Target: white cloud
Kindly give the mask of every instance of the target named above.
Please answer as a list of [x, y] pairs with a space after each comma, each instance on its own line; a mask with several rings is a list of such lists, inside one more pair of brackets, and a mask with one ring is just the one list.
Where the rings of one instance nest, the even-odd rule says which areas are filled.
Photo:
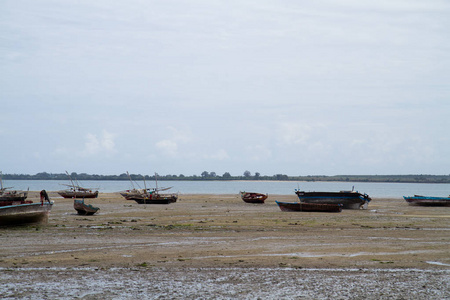
[[73, 141], [73, 147], [70, 143], [66, 145], [57, 147], [54, 152], [57, 156], [78, 157], [100, 157], [109, 156], [116, 153], [114, 138], [115, 140], [115, 135], [103, 129], [101, 136], [91, 133], [87, 133], [85, 136], [84, 148], [80, 149], [77, 143]]
[[104, 155], [104, 154], [108, 155], [112, 154], [116, 152], [115, 147], [114, 139], [114, 135], [110, 133], [105, 130], [104, 129], [100, 137], [94, 134], [89, 133], [85, 136], [86, 140], [84, 150], [82, 151], [82, 155], [87, 156], [91, 156], [100, 154]]
[[170, 126], [165, 129], [169, 132], [170, 137], [159, 141], [155, 145], [157, 149], [159, 149], [162, 154], [172, 157], [184, 156], [186, 153], [185, 151], [181, 152], [178, 151], [179, 145], [181, 145], [185, 148], [188, 143], [192, 140], [190, 131], [187, 129], [180, 129]]

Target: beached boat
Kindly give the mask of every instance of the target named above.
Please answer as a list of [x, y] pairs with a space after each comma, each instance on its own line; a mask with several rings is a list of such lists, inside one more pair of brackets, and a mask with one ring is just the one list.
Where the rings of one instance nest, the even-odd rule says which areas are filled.
[[0, 206], [11, 205], [15, 202], [19, 201], [24, 201], [28, 196], [28, 191], [22, 191], [12, 190], [8, 191], [7, 189], [1, 189], [0, 192]]
[[28, 191], [9, 190], [13, 187], [4, 187], [3, 184], [2, 178], [2, 174], [0, 171], [0, 206], [3, 206], [12, 205], [15, 203], [20, 203], [20, 202], [25, 200], [28, 196]]
[[295, 211], [310, 212], [341, 212], [344, 205], [340, 204], [328, 204], [312, 203], [290, 202], [283, 202], [275, 201], [279, 207], [282, 211], [287, 211], [291, 212]]
[[46, 191], [42, 190], [40, 194], [41, 203], [34, 203], [30, 200], [26, 200], [20, 201], [21, 203], [13, 204], [15, 205], [0, 206], [0, 225], [16, 225], [34, 223], [47, 223], [49, 213], [51, 210], [54, 202], [50, 200]]
[[244, 202], [249, 203], [259, 203], [263, 204], [266, 199], [268, 198], [268, 194], [264, 194], [252, 192], [240, 192], [241, 198]]
[[121, 195], [127, 200], [133, 200], [140, 204], [168, 204], [176, 202], [178, 198], [178, 193], [162, 194], [159, 192], [171, 189], [171, 187], [163, 188], [158, 188], [157, 178], [157, 174], [155, 173], [156, 188], [146, 188], [145, 176], [144, 181], [145, 189], [136, 189], [129, 173], [127, 172], [128, 175], [133, 187], [132, 189], [120, 192]]
[[450, 206], [450, 196], [448, 197], [435, 197], [425, 196], [416, 195], [412, 196], [405, 196], [403, 197], [408, 204], [414, 206]]
[[60, 195], [64, 198], [97, 198], [99, 192], [97, 191], [92, 191], [91, 189], [87, 189], [80, 187], [74, 187], [67, 190], [57, 192]]
[[76, 179], [72, 179], [68, 172], [66, 170], [66, 173], [70, 179], [71, 183], [70, 185], [65, 185], [69, 187], [69, 189], [61, 191], [58, 191], [58, 194], [64, 198], [97, 198], [99, 193], [98, 190], [89, 188], [84, 188], [80, 186]]
[[125, 199], [129, 200], [133, 200], [139, 204], [168, 204], [176, 202], [178, 198], [178, 194], [160, 194], [158, 191], [154, 190], [151, 191], [147, 190], [146, 192], [138, 195], [136, 194], [130, 196], [125, 196]]
[[86, 204], [84, 201], [84, 199], [78, 200], [79, 199], [74, 199], [74, 208], [80, 216], [81, 215], [92, 215], [99, 211], [99, 207], [95, 207], [90, 204]]
[[[125, 199], [130, 200], [134, 200], [134, 198], [142, 199], [144, 196], [151, 190], [146, 188], [145, 189], [141, 188], [136, 188], [134, 183], [128, 171], [126, 172], [127, 174], [129, 179], [132, 186], [132, 189], [127, 190], [119, 192]], [[145, 177], [143, 177], [144, 181], [144, 185], [146, 185], [145, 181]]]
[[308, 192], [296, 190], [295, 192], [299, 199], [303, 203], [308, 203], [331, 204], [342, 204], [344, 209], [354, 209], [367, 208], [368, 204], [371, 200], [371, 199], [367, 194], [363, 194], [356, 191], [325, 192]]

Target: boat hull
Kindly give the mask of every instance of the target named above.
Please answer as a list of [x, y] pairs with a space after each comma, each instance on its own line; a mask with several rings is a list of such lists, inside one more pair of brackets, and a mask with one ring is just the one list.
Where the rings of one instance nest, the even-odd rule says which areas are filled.
[[27, 191], [23, 192], [19, 191], [8, 191], [10, 192], [5, 192], [0, 194], [0, 202], [7, 201], [23, 201], [28, 197], [28, 193]]
[[99, 211], [99, 207], [95, 207], [89, 204], [85, 204], [84, 201], [85, 200], [74, 200], [74, 208], [80, 216], [81, 215], [92, 215]]
[[87, 192], [81, 191], [75, 191], [77, 192], [71, 191], [61, 191], [57, 193], [64, 198], [97, 198], [99, 192], [97, 191], [93, 192], [85, 191]]
[[48, 215], [52, 208], [53, 202], [47, 203], [36, 203], [5, 206], [0, 207], [0, 225], [4, 226], [7, 225], [15, 225], [35, 223], [48, 223]]
[[420, 196], [408, 197], [404, 196], [405, 201], [410, 205], [413, 206], [450, 206], [450, 197], [432, 197]]
[[136, 203], [141, 204], [167, 204], [174, 203], [177, 201], [178, 195], [172, 194], [167, 195], [161, 194], [152, 194], [148, 195], [127, 195], [123, 197], [128, 200], [134, 200]]
[[312, 203], [290, 202], [282, 202], [276, 201], [277, 204], [282, 211], [295, 212], [341, 212], [344, 205], [340, 204], [326, 204]]
[[241, 192], [241, 198], [244, 202], [248, 203], [259, 204], [263, 204], [268, 197], [268, 195], [266, 194], [257, 193]]
[[366, 208], [371, 199], [367, 194], [363, 194], [356, 192], [352, 191], [330, 192], [311, 192], [295, 191], [301, 203], [331, 204], [342, 204], [344, 209], [355, 209]]

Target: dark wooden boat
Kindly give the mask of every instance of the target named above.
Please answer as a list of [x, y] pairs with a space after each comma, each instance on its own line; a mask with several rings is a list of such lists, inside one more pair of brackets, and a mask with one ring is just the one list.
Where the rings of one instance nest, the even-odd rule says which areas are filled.
[[290, 202], [282, 202], [276, 201], [279, 207], [282, 211], [288, 211], [293, 212], [291, 211], [313, 212], [341, 212], [344, 205], [340, 204], [326, 204], [312, 203]]
[[450, 197], [435, 197], [425, 196], [415, 195], [411, 197], [403, 196], [405, 197], [403, 197], [408, 204], [414, 206], [450, 206]]
[[84, 201], [84, 199], [80, 200], [76, 199], [74, 201], [74, 208], [80, 216], [81, 215], [92, 215], [99, 211], [99, 207], [95, 207], [90, 204], [86, 204]]
[[244, 202], [249, 203], [254, 203], [263, 204], [266, 199], [268, 198], [268, 194], [264, 194], [252, 192], [240, 192], [241, 198]]
[[356, 209], [367, 208], [368, 204], [371, 200], [371, 199], [367, 194], [363, 194], [356, 191], [325, 192], [308, 192], [296, 190], [295, 192], [299, 199], [301, 203], [331, 204], [342, 204], [344, 209]]
[[61, 191], [57, 193], [64, 198], [97, 198], [99, 193], [98, 190], [89, 188], [84, 188], [80, 186], [76, 179], [72, 179], [72, 178], [66, 170], [66, 173], [70, 179], [71, 183], [70, 185], [65, 185], [69, 187], [69, 189]]
[[146, 191], [145, 193], [139, 194], [135, 194], [124, 196], [126, 200], [133, 200], [137, 202], [139, 204], [168, 204], [176, 202], [178, 198], [178, 194], [160, 194], [156, 191]]
[[161, 194], [160, 191], [164, 191], [169, 189], [172, 187], [164, 188], [158, 188], [157, 180], [156, 178], [157, 174], [155, 173], [156, 188], [147, 188], [146, 186], [145, 177], [144, 180], [145, 189], [138, 189], [134, 188], [134, 184], [127, 170], [130, 181], [133, 187], [133, 189], [120, 192], [121, 195], [127, 200], [133, 200], [140, 204], [168, 204], [176, 202], [178, 198], [178, 194], [174, 193], [168, 194]]
[[64, 198], [97, 198], [99, 192], [97, 191], [93, 191], [89, 189], [85, 189], [80, 187], [76, 187], [66, 190], [57, 192], [60, 195]]
[[2, 178], [2, 174], [0, 171], [0, 206], [14, 205], [12, 204], [14, 203], [24, 201], [28, 196], [28, 190], [26, 191], [11, 190], [10, 191], [11, 187], [4, 187], [3, 184]]
[[40, 194], [41, 203], [34, 203], [29, 200], [24, 200], [17, 204], [4, 206], [0, 206], [0, 225], [4, 226], [11, 225], [17, 225], [35, 223], [48, 223], [48, 216], [51, 210], [54, 202], [50, 200], [45, 190], [42, 190]]
[[2, 189], [0, 192], [0, 206], [11, 205], [16, 202], [20, 202], [25, 200], [28, 196], [28, 191], [18, 191], [14, 190], [8, 191], [6, 189]]

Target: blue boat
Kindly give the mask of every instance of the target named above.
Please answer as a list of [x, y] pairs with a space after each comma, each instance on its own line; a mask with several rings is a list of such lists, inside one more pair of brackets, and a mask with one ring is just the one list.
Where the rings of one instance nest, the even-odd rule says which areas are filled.
[[78, 200], [80, 199], [74, 199], [74, 208], [80, 216], [81, 215], [92, 215], [96, 213], [99, 209], [98, 207], [95, 207], [90, 204], [86, 204], [84, 201], [84, 199]]
[[410, 197], [405, 196], [403, 197], [408, 204], [414, 206], [450, 206], [450, 197], [435, 197], [425, 196], [415, 195]]
[[296, 190], [295, 192], [299, 199], [301, 203], [306, 203], [329, 204], [342, 204], [344, 209], [359, 209], [363, 208], [366, 209], [371, 199], [367, 194], [363, 194], [356, 191], [350, 191], [328, 192], [308, 192]]

